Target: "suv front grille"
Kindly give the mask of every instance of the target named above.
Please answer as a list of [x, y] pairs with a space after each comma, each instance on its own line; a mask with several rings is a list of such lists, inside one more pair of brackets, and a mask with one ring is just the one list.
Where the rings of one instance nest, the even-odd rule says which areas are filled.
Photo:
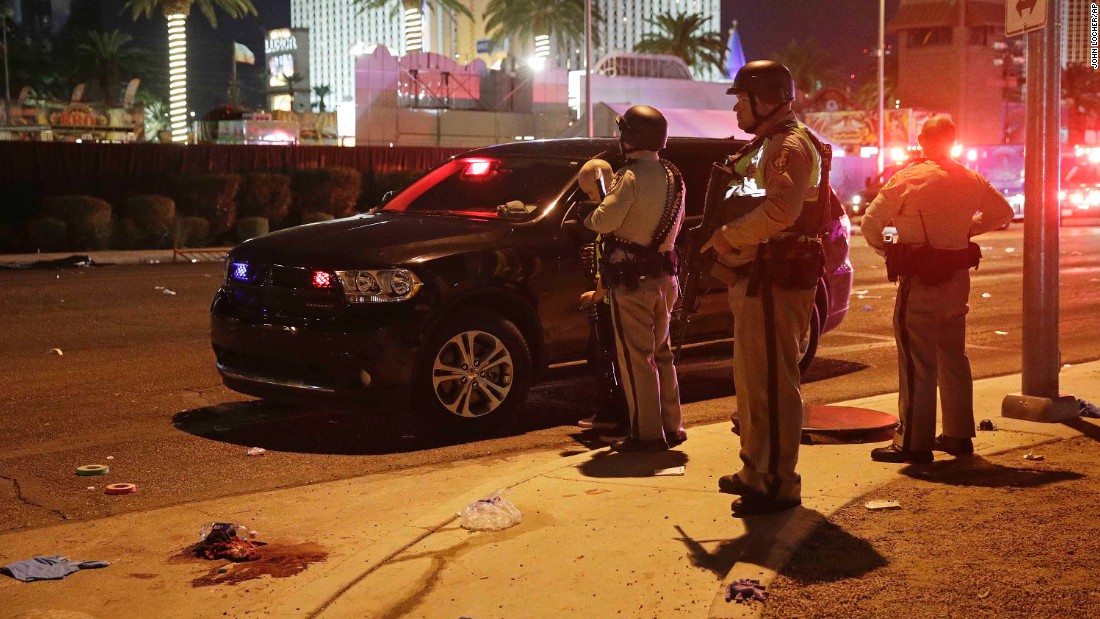
[[[318, 288], [314, 286], [314, 275], [316, 271], [312, 269], [279, 265], [248, 264], [242, 276], [231, 272], [226, 287], [226, 292], [233, 305], [244, 313], [261, 315], [267, 317], [323, 318], [332, 316], [342, 305], [342, 291], [338, 283], [329, 288]], [[336, 281], [333, 273], [332, 281]]]

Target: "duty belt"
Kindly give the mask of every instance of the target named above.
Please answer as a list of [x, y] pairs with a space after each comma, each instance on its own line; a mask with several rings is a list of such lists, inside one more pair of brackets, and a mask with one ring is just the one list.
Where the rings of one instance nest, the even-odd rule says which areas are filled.
[[[679, 273], [679, 260], [675, 251], [659, 252], [644, 246], [610, 236], [604, 239], [603, 255], [606, 259], [600, 266], [602, 278], [609, 289], [622, 286], [629, 290], [635, 290], [642, 279], [664, 275], [675, 275]], [[615, 252], [615, 262], [607, 261], [611, 256]]]
[[899, 243], [887, 244], [886, 249], [887, 273], [889, 281], [897, 281], [898, 276], [916, 276], [926, 283], [934, 285], [945, 281], [956, 272], [978, 267], [982, 256], [980, 247], [976, 243], [970, 242], [966, 249], [950, 250], [935, 248], [929, 245]]

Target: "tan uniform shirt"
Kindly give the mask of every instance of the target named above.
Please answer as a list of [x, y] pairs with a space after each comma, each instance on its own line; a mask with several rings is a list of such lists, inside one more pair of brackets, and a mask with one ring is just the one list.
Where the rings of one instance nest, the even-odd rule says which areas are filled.
[[[647, 247], [652, 241], [665, 210], [668, 188], [668, 180], [664, 166], [654, 151], [640, 151], [628, 154], [629, 158], [637, 159], [616, 176], [605, 199], [585, 220], [585, 226], [602, 234], [611, 234], [615, 237]], [[671, 251], [683, 220], [682, 206], [667, 238], [661, 246], [660, 251]]]
[[[794, 224], [800, 214], [804, 200], [817, 198], [812, 189], [817, 187], [817, 179], [811, 176], [820, 175], [819, 156], [811, 143], [795, 131], [784, 136], [779, 135], [767, 140], [752, 175], [758, 179], [762, 177], [762, 188], [766, 194], [765, 201], [747, 214], [721, 228], [723, 237], [735, 249], [753, 248]], [[792, 111], [758, 130], [762, 134], [775, 125], [788, 122], [795, 118]]]
[[892, 221], [898, 232], [898, 242], [914, 244], [929, 244], [937, 249], [956, 250], [965, 249], [971, 237], [999, 228], [1012, 220], [1013, 212], [1005, 197], [981, 175], [950, 159], [938, 160], [927, 159], [914, 163], [896, 173], [867, 208], [860, 226], [868, 244], [881, 254], [885, 254], [884, 227]]

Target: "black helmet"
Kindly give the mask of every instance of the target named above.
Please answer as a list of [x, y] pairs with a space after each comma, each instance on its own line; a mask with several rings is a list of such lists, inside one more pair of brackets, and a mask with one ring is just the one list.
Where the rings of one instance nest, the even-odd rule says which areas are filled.
[[664, 116], [655, 108], [644, 105], [636, 105], [628, 109], [624, 115], [616, 117], [616, 122], [621, 134], [621, 141], [629, 143], [636, 150], [658, 151], [666, 147], [668, 132], [668, 123]]
[[740, 68], [726, 94], [733, 94], [744, 93], [767, 103], [785, 103], [795, 100], [795, 87], [792, 75], [788, 68], [779, 62], [768, 60], [759, 60], [747, 63]]

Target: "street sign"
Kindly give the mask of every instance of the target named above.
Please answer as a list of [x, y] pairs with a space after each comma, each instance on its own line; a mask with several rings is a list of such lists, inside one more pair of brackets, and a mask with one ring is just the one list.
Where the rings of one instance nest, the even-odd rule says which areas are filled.
[[1006, 0], [1006, 36], [1015, 36], [1027, 32], [1044, 28], [1047, 24], [1048, 0]]
[[490, 39], [477, 39], [476, 42], [476, 53], [488, 53], [490, 49]]

